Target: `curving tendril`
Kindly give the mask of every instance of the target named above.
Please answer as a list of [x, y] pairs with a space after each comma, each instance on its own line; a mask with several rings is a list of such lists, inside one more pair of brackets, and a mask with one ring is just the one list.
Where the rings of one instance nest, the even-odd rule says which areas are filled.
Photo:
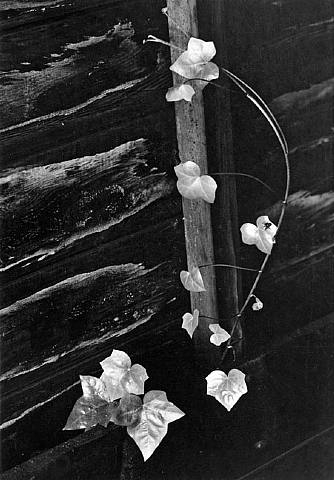
[[[277, 120], [266, 103], [264, 101], [251, 87], [233, 73], [226, 69], [222, 68], [222, 72], [236, 85], [237, 85], [250, 101], [255, 105], [265, 118], [274, 132], [280, 144], [284, 157], [286, 172], [286, 185], [276, 232], [275, 238], [276, 238], [281, 226], [285, 213], [290, 186], [290, 167], [288, 155], [289, 154], [287, 141], [281, 128]], [[222, 355], [221, 362], [223, 362], [226, 356], [232, 341], [233, 335], [243, 313], [252, 297], [260, 279], [270, 256], [270, 254], [266, 254], [251, 288], [240, 310], [235, 318], [230, 334], [231, 336]]]

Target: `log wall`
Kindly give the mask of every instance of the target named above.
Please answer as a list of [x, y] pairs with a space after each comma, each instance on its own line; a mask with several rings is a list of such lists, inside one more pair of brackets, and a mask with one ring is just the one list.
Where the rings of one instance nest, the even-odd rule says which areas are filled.
[[[289, 142], [292, 180], [286, 219], [269, 265], [257, 292], [266, 307], [260, 312], [247, 311], [243, 325], [249, 394], [206, 435], [200, 423], [210, 424], [210, 415], [203, 415], [189, 394], [190, 376], [196, 375], [190, 341], [180, 329], [180, 318], [188, 308], [188, 295], [180, 288], [178, 273], [186, 265], [181, 203], [175, 188], [173, 166], [178, 162], [173, 107], [165, 102], [165, 90], [171, 85], [168, 48], [155, 44], [142, 45], [149, 33], [167, 39], [167, 21], [160, 11], [165, 3], [156, 0], [116, 1], [105, 0], [2, 1], [0, 7], [1, 52], [0, 97], [1, 113], [1, 311], [2, 465], [6, 480], [36, 478], [64, 478], [63, 464], [68, 478], [163, 478], [203, 478], [203, 474], [233, 480], [334, 424], [333, 345], [333, 221], [334, 217], [333, 172], [333, 9], [330, 1], [306, 0], [204, 0], [198, 1], [201, 39], [214, 40], [221, 60], [262, 95], [279, 119]], [[99, 374], [98, 362], [114, 348], [124, 349], [150, 371], [150, 388], [162, 388], [186, 414], [145, 467], [119, 430], [98, 430], [77, 436], [61, 430], [74, 401], [79, 395], [78, 374]], [[260, 115], [230, 84], [223, 82], [230, 90], [231, 115], [216, 108], [213, 87], [206, 87], [207, 140], [211, 172], [233, 160], [238, 170], [258, 176], [278, 190], [277, 199], [244, 179], [236, 179], [239, 223], [252, 222], [262, 213], [277, 221], [285, 179], [281, 154], [274, 137]], [[297, 457], [291, 457], [286, 478], [333, 479], [332, 435], [324, 440], [306, 469]], [[256, 268], [263, 256], [253, 248], [236, 245], [239, 264]], [[226, 250], [220, 236], [219, 212], [214, 212], [217, 259], [224, 260]], [[246, 292], [252, 278], [247, 272], [236, 284]], [[222, 296], [231, 287], [222, 280], [217, 283]], [[258, 478], [271, 479], [271, 471], [263, 471]], [[217, 11], [221, 17], [222, 31], [217, 32]], [[322, 471], [315, 458], [324, 458]], [[102, 458], [96, 471], [90, 465]], [[113, 456], [102, 455], [110, 446]], [[232, 131], [224, 132], [232, 120]]]

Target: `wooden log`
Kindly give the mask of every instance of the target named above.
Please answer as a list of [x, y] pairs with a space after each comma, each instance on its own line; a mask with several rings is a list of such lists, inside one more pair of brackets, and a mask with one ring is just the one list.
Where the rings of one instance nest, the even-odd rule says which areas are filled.
[[[202, 95], [199, 91], [193, 98], [192, 102], [175, 102], [176, 125], [179, 155], [181, 162], [192, 161], [197, 162], [203, 175], [208, 172], [206, 145], [204, 108]], [[203, 201], [195, 201], [183, 199], [183, 207], [188, 270], [195, 266], [214, 263], [213, 241], [210, 206]], [[175, 25], [175, 21], [190, 36], [198, 37], [198, 29], [196, 5], [196, 0], [181, 0], [175, 1], [169, 0], [167, 4], [170, 17], [169, 24], [169, 34], [171, 44], [186, 50], [188, 39], [182, 31]], [[218, 318], [218, 313], [216, 289], [216, 280], [214, 268], [206, 268], [201, 271], [204, 281], [206, 292], [195, 293], [191, 291], [191, 300], [192, 310], [198, 309], [201, 315]], [[210, 335], [209, 325], [212, 321], [202, 317], [194, 339], [198, 353], [199, 361], [204, 371], [208, 373], [217, 363], [220, 352], [210, 347], [209, 339]], [[175, 48], [171, 48], [171, 59], [174, 63], [180, 52]], [[173, 73], [175, 86], [180, 82], [180, 77]]]
[[[41, 3], [38, 7], [22, 10], [14, 5], [12, 11], [6, 16], [5, 10], [0, 26], [3, 46], [1, 58], [3, 74], [2, 91], [2, 122], [6, 126], [25, 121], [35, 117], [82, 104], [104, 91], [146, 75], [155, 68], [156, 59], [148, 54], [141, 43], [134, 40], [134, 35], [142, 39], [147, 33], [146, 16], [154, 17], [155, 28], [162, 24], [157, 3], [163, 5], [162, 1], [154, 2], [141, 2], [139, 6], [143, 14], [135, 19], [136, 31], [131, 20], [133, 13], [128, 3], [121, 6], [114, 2], [103, 2], [94, 0], [90, 2], [64, 2], [54, 6]], [[41, 36], [48, 37], [48, 42], [40, 42]]]
[[40, 167], [29, 167], [23, 170], [10, 170], [1, 180], [3, 195], [1, 199], [2, 231], [1, 247], [2, 253], [2, 268], [8, 268], [20, 262], [25, 264], [42, 257], [53, 254], [80, 239], [107, 229], [139, 211], [158, 199], [169, 195], [174, 187], [174, 183], [163, 173], [152, 172], [149, 163], [149, 148], [144, 140], [140, 139], [120, 146], [108, 152]]

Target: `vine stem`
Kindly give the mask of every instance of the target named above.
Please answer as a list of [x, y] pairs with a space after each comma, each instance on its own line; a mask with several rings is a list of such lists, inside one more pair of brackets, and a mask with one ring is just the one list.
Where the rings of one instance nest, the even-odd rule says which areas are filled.
[[279, 197], [279, 195], [277, 191], [276, 191], [266, 183], [257, 177], [254, 176], [249, 174], [237, 172], [213, 172], [215, 173], [210, 173], [211, 176], [237, 176], [246, 177], [254, 180], [261, 184], [265, 187], [270, 191], [275, 194]]
[[150, 42], [156, 43], [160, 43], [164, 45], [168, 46], [171, 48], [173, 48], [182, 52], [184, 52], [185, 51], [181, 48], [177, 46], [156, 37], [152, 35], [148, 35], [147, 40], [146, 38], [143, 42], [144, 44]]
[[200, 268], [211, 267], [222, 267], [233, 268], [235, 269], [248, 271], [257, 272], [259, 273], [259, 270], [250, 268], [243, 267], [227, 264], [204, 264], [206, 265], [202, 265], [198, 266], [199, 270]]
[[[274, 132], [280, 144], [284, 157], [286, 173], [286, 185], [279, 218], [275, 238], [276, 238], [282, 224], [286, 209], [290, 186], [290, 167], [288, 155], [288, 147], [286, 139], [278, 122], [268, 106], [256, 92], [238, 77], [226, 69], [221, 69], [245, 94], [259, 110], [264, 116]], [[270, 256], [270, 253], [265, 256], [252, 286], [240, 310], [237, 315], [232, 327], [231, 336], [227, 343], [220, 362], [223, 363], [228, 351], [228, 349], [231, 344], [233, 335], [242, 315], [254, 293], [255, 290], [259, 282]]]

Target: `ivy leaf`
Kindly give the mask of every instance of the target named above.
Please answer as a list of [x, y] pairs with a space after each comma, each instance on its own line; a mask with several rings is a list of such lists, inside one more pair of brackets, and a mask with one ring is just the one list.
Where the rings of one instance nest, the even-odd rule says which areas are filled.
[[185, 289], [189, 291], [197, 292], [206, 291], [200, 271], [198, 267], [193, 267], [190, 272], [188, 271], [181, 271], [180, 274], [180, 279]]
[[188, 312], [183, 315], [182, 320], [183, 318], [182, 328], [186, 330], [191, 338], [192, 338], [194, 332], [198, 325], [199, 317], [199, 310], [195, 309], [193, 313], [194, 314], [188, 313]]
[[237, 369], [232, 369], [227, 376], [222, 370], [216, 370], [212, 372], [206, 377], [207, 383], [207, 394], [216, 398], [216, 400], [222, 404], [229, 412], [233, 406], [234, 406], [243, 394], [247, 393], [247, 386], [245, 380], [245, 374]]
[[101, 362], [101, 365], [104, 371], [100, 378], [106, 386], [108, 398], [110, 402], [122, 397], [127, 393], [137, 394], [136, 395], [144, 393], [144, 383], [149, 378], [145, 368], [138, 364], [131, 366], [131, 359], [125, 352], [114, 349], [111, 355]]
[[268, 216], [260, 216], [256, 222], [256, 227], [254, 224], [248, 223], [243, 224], [240, 229], [242, 236], [242, 241], [246, 244], [251, 245], [255, 245], [262, 252], [266, 254], [271, 254], [272, 247], [275, 242], [275, 236], [277, 231], [277, 227], [270, 221]]
[[141, 414], [142, 403], [141, 398], [135, 395], [131, 394], [127, 394], [121, 398], [117, 407], [113, 410], [113, 414], [111, 419], [116, 425], [127, 426], [133, 426], [138, 424], [140, 420]]
[[102, 424], [105, 428], [113, 416], [115, 405], [107, 401], [107, 396], [105, 386], [100, 379], [90, 376], [80, 376], [81, 383], [83, 392], [83, 396], [77, 400], [68, 418], [65, 426], [62, 430], [89, 429], [98, 424]]
[[190, 161], [186, 161], [174, 167], [175, 172], [178, 178], [177, 184], [177, 188], [180, 194], [184, 197], [191, 200], [198, 199], [203, 199], [209, 203], [213, 203], [215, 199], [215, 193], [217, 185], [214, 179], [208, 175], [201, 175], [200, 168], [195, 162]]
[[207, 42], [193, 37], [189, 39], [187, 50], [181, 54], [175, 62], [171, 65], [170, 69], [176, 73], [188, 79], [201, 79], [210, 81], [219, 77], [219, 69], [217, 65], [209, 61], [216, 55], [216, 50], [213, 42]]
[[195, 91], [191, 85], [186, 84], [182, 84], [177, 86], [169, 88], [166, 94], [166, 100], [170, 102], [184, 100], [190, 102], [191, 102], [192, 98], [195, 93]]
[[211, 324], [210, 323], [209, 328], [213, 333], [210, 338], [210, 342], [217, 346], [219, 346], [224, 342], [225, 342], [230, 338], [230, 334], [225, 330], [221, 328], [219, 324]]
[[144, 397], [139, 424], [132, 426], [128, 426], [127, 430], [129, 435], [132, 437], [140, 449], [145, 461], [151, 456], [167, 433], [168, 429], [168, 423], [175, 421], [182, 417], [184, 414], [181, 410], [168, 400], [165, 391], [152, 391], [147, 393]]
[[252, 305], [252, 309], [255, 311], [258, 311], [262, 309], [263, 308], [263, 304], [260, 299], [255, 296], [255, 301]]

